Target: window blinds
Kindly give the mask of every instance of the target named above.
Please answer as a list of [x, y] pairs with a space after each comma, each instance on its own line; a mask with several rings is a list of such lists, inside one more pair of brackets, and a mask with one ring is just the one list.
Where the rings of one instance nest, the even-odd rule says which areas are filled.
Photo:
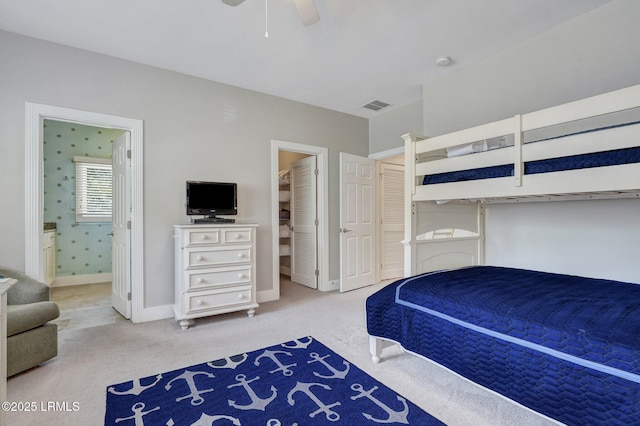
[[112, 222], [112, 167], [110, 159], [106, 159], [87, 157], [74, 157], [76, 169], [76, 222]]

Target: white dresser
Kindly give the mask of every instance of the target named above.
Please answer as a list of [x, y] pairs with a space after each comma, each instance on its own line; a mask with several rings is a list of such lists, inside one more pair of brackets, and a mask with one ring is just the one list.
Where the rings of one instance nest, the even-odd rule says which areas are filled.
[[255, 270], [255, 236], [257, 224], [195, 224], [193, 225], [174, 225], [175, 251], [175, 296], [174, 311], [176, 320], [184, 330], [188, 328], [191, 319], [246, 309], [249, 317], [253, 316], [258, 305], [256, 301]]

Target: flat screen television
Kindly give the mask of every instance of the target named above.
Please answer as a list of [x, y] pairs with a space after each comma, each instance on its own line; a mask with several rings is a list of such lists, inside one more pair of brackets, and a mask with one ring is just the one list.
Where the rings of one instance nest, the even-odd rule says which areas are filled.
[[[216, 215], [237, 215], [237, 183], [190, 181], [186, 181], [186, 205], [187, 215], [204, 215], [209, 217], [210, 221], [216, 221]], [[218, 221], [225, 221], [221, 219]]]

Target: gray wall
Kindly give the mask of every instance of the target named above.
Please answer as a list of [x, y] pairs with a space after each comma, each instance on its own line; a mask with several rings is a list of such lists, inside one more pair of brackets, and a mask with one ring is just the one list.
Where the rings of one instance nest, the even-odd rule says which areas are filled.
[[424, 135], [434, 136], [508, 117], [521, 113], [525, 113], [640, 83], [640, 62], [637, 57], [640, 50], [640, 31], [637, 26], [640, 19], [640, 2], [629, 0], [616, 0], [516, 46], [423, 86], [423, 99]]
[[[446, 78], [424, 85], [424, 135], [433, 136], [594, 95], [640, 83], [640, 29], [640, 1], [617, 0], [508, 50], [456, 72]], [[640, 254], [640, 200], [625, 200], [589, 202], [572, 202], [512, 205], [491, 205], [486, 209], [487, 263], [516, 266], [640, 282], [640, 271], [636, 265]]]
[[399, 147], [403, 145], [402, 135], [408, 133], [422, 134], [423, 124], [423, 117], [422, 115], [423, 103], [421, 99], [407, 105], [395, 108], [389, 111], [377, 115], [369, 119], [369, 145], [370, 153], [376, 153]]
[[[258, 223], [257, 262], [257, 291], [271, 289], [271, 237], [270, 140], [275, 139], [329, 148], [330, 229], [338, 229], [338, 153], [342, 151], [360, 155], [368, 155], [368, 121], [364, 119], [126, 61], [0, 31], [0, 57], [4, 58], [0, 72], [0, 191], [3, 207], [0, 222], [0, 264], [24, 270], [24, 251], [25, 101], [144, 120], [144, 181], [145, 307], [161, 306], [173, 303], [173, 243], [171, 224], [187, 222], [184, 205], [186, 179], [234, 181], [239, 185], [239, 221]], [[339, 276], [338, 233], [330, 232], [330, 275], [333, 280]]]

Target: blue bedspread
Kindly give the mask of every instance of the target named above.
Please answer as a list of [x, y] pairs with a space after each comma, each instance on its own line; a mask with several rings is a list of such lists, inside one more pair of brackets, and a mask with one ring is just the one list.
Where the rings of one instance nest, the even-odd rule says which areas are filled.
[[396, 288], [396, 303], [455, 321], [460, 325], [472, 327], [481, 332], [491, 332], [495, 337], [519, 344], [528, 344], [538, 350], [557, 356], [569, 355], [571, 361], [594, 368], [607, 367], [602, 369], [640, 384], [640, 286], [620, 282], [507, 268], [484, 266], [467, 268], [428, 275], [427, 280], [409, 279]]
[[611, 281], [514, 269], [482, 266], [427, 274], [399, 281], [371, 296], [367, 301], [367, 327], [371, 335], [393, 339], [411, 351], [424, 355], [481, 384], [549, 416], [569, 424], [638, 424], [640, 420], [640, 285]]

